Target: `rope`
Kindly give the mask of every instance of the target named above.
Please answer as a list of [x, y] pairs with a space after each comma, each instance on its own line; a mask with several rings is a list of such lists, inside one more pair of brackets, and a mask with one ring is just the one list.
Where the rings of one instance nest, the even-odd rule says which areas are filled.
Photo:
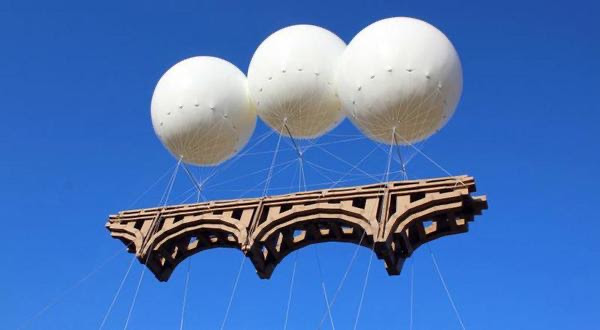
[[[279, 134], [278, 140], [276, 146], [276, 147], [271, 163], [268, 173], [267, 178], [263, 192], [263, 197], [267, 195], [269, 185], [272, 177], [272, 173], [273, 167], [275, 163], [278, 152], [280, 146], [282, 134]], [[281, 129], [280, 132], [281, 133]]]
[[319, 274], [321, 279], [321, 285], [324, 297], [326, 303], [327, 311], [329, 317], [332, 330], [335, 330], [335, 327], [333, 319], [329, 302], [325, 285], [325, 283], [323, 280], [323, 276], [322, 269], [319, 256], [317, 250], [316, 246], [313, 246], [314, 248], [315, 257], [317, 262]]
[[170, 166], [156, 181], [152, 184], [141, 194], [128, 206], [128, 209], [130, 209], [153, 188], [161, 181], [167, 176], [167, 174], [171, 173], [173, 166]]
[[[137, 284], [133, 299], [128, 314], [124, 327], [124, 330], [128, 329], [128, 326], [132, 313], [136, 303], [139, 292], [144, 276], [147, 267], [142, 267], [141, 275]], [[178, 161], [174, 171], [170, 179], [169, 183], [165, 192], [163, 195], [164, 202], [163, 207], [167, 204], [179, 168], [182, 162], [182, 157], [180, 157]], [[160, 219], [158, 219], [152, 226], [149, 231], [147, 235], [151, 236], [158, 225]], [[148, 263], [152, 250], [150, 247], [144, 263], [145, 266]]]
[[77, 281], [72, 285], [63, 291], [57, 296], [48, 303], [40, 310], [29, 319], [16, 329], [23, 329], [27, 328], [30, 324], [41, 316], [51, 308], [57, 304], [65, 298], [69, 293], [77, 288], [89, 279], [95, 275], [107, 265], [111, 261], [119, 255], [125, 251], [119, 248], [117, 252], [106, 259], [92, 270]]
[[[316, 259], [318, 267], [321, 284], [326, 305], [331, 325], [333, 330], [335, 330], [335, 327], [328, 298], [326, 287], [324, 280], [322, 269], [319, 256], [318, 249], [316, 246], [313, 246]], [[306, 191], [306, 180], [304, 171], [303, 160], [303, 154], [299, 148], [292, 133], [290, 131], [286, 123], [284, 121], [284, 125], [291, 139], [296, 150], [299, 162], [300, 172], [303, 185], [303, 190]]]
[[116, 292], [102, 321], [99, 327], [99, 330], [101, 330], [104, 326], [118, 298], [126, 280], [127, 279], [133, 265], [135, 258], [135, 253], [132, 257], [126, 272], [123, 277]]
[[242, 257], [242, 261], [240, 264], [240, 266], [233, 286], [231, 295], [228, 304], [223, 321], [222, 322], [220, 329], [223, 330], [225, 327], [228, 317], [233, 301], [236, 292], [240, 277], [241, 274], [245, 263], [246, 257], [244, 254]]
[[358, 325], [360, 314], [362, 307], [367, 286], [368, 282], [369, 274], [372, 262], [373, 255], [373, 251], [370, 255], [368, 266], [363, 284], [357, 313], [353, 329], [356, 330], [356, 329]]
[[189, 285], [189, 281], [191, 269], [191, 259], [189, 259], [188, 262], [188, 266], [186, 274], [186, 278], [184, 288], [184, 293], [183, 298], [181, 315], [180, 326], [179, 330], [183, 330], [184, 326], [184, 319], [186, 306], [188, 289]]
[[[332, 308], [335, 303], [338, 296], [354, 263], [356, 258], [358, 254], [359, 249], [363, 240], [366, 235], [366, 233], [364, 230], [363, 233], [357, 246], [354, 251], [353, 255], [340, 282], [337, 287], [332, 298], [331, 303], [329, 307]], [[320, 329], [322, 326], [322, 324], [327, 316], [327, 311], [325, 311], [322, 316], [318, 328]]]
[[[331, 304], [328, 308], [332, 308], [336, 301], [338, 295], [341, 290], [350, 271], [354, 263], [358, 253], [359, 249], [364, 238], [367, 232], [363, 231], [359, 243], [356, 247], [352, 257], [348, 266], [333, 296]], [[377, 150], [377, 147], [375, 147], [368, 153], [348, 171], [337, 181], [328, 188], [332, 188], [338, 184], [345, 177], [361, 164], [367, 159], [368, 159], [373, 152]], [[323, 314], [319, 324], [318, 328], [321, 328], [323, 322], [327, 315], [327, 309]]]
[[288, 296], [287, 305], [286, 309], [284, 325], [283, 329], [286, 330], [288, 324], [289, 314], [292, 298], [293, 289], [297, 264], [298, 251], [297, 250], [294, 254], [294, 260], [292, 273], [290, 282], [290, 286]]
[[[286, 306], [284, 325], [283, 329], [286, 330], [287, 328], [289, 318], [289, 314], [291, 306], [295, 275], [297, 267], [298, 251], [294, 251], [294, 257], [292, 273], [290, 281], [290, 286], [288, 292], [288, 298]], [[306, 185], [305, 174], [303, 169], [302, 154], [299, 149], [294, 139], [293, 142], [297, 152], [299, 163], [298, 187], [298, 191], [302, 190], [302, 185], [304, 185], [304, 190], [306, 190]], [[289, 136], [293, 139], [293, 137], [287, 125], [285, 127], [288, 132]]]
[[[421, 155], [449, 176], [454, 176], [442, 166], [427, 155], [418, 148], [408, 141], [407, 141], [400, 136], [399, 136], [403, 141], [406, 145], [407, 144], [414, 149]], [[457, 179], [457, 181], [461, 183], [464, 187], [465, 185], [463, 181], [462, 183], [462, 180]], [[394, 134], [395, 138], [396, 134]]]
[[[223, 330], [225, 326], [228, 319], [229, 314], [235, 295], [239, 281], [245, 262], [246, 257], [244, 254], [242, 257], [242, 261], [239, 268], [230, 297], [223, 321], [222, 322], [220, 329]], [[270, 183], [272, 176], [273, 169], [281, 141], [281, 133], [279, 135], [276, 147], [267, 176], [263, 192], [263, 198], [267, 194]]]
[[[407, 174], [405, 162], [403, 160], [399, 147], [396, 148], [397, 153], [401, 166], [403, 175], [403, 179], [406, 180], [408, 179], [408, 174]], [[396, 145], [398, 145], [398, 143], [396, 139], [395, 129], [394, 127], [393, 142]]]
[[[360, 298], [359, 303], [358, 309], [353, 329], [357, 328], [363, 303], [366, 290], [368, 283], [369, 275], [373, 257], [375, 244], [375, 239], [373, 239], [373, 244], [371, 250], [372, 250], [370, 256], [368, 265], [364, 280]], [[393, 147], [394, 147], [394, 143], [392, 143], [389, 148], [387, 164], [386, 171], [383, 181], [384, 185], [388, 181], [391, 164]], [[385, 208], [381, 207], [381, 213], [379, 218], [382, 219], [383, 215], [384, 209]], [[396, 129], [394, 126], [392, 134], [392, 137], [395, 136]], [[384, 202], [382, 198], [382, 203]]]
[[428, 249], [430, 253], [434, 266], [442, 284], [447, 296], [456, 316], [458, 321], [460, 325], [463, 330], [466, 330], [464, 323], [451, 295], [443, 276], [437, 263], [437, 261], [432, 250], [428, 243], [427, 245]]
[[[186, 273], [186, 278], [184, 286], [184, 292], [183, 297], [182, 308], [180, 324], [180, 330], [183, 330], [184, 324], [184, 319], [186, 307], [188, 290], [189, 286], [189, 282], [191, 270], [191, 259], [192, 258], [188, 259], [188, 265]], [[198, 190], [196, 202], [198, 203], [199, 201], [202, 196], [200, 190]]]

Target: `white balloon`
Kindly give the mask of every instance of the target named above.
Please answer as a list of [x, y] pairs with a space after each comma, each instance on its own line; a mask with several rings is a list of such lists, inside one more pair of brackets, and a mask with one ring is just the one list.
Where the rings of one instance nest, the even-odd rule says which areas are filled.
[[200, 56], [184, 60], [171, 67], [161, 78], [154, 91], [151, 106], [152, 123], [156, 134], [168, 150], [176, 157], [186, 162], [201, 165], [215, 165], [227, 159], [239, 151], [248, 141], [255, 127], [256, 121], [256, 113], [249, 100], [246, 76], [236, 67], [227, 61], [214, 57]]
[[284, 120], [293, 137], [308, 138], [321, 135], [333, 128], [343, 119], [343, 113], [340, 108], [340, 104], [332, 84], [335, 77], [335, 64], [345, 48], [345, 43], [333, 33], [320, 27], [309, 25], [295, 25], [277, 31], [264, 40], [253, 55], [248, 72], [248, 79], [250, 94], [260, 118], [276, 131], [287, 133], [284, 127]]
[[451, 117], [459, 101], [462, 90], [462, 69], [457, 52], [445, 35], [433, 26], [420, 20], [404, 17], [396, 17], [381, 20], [370, 25], [358, 33], [348, 45], [340, 60], [336, 82], [338, 94], [344, 110], [353, 123], [372, 139], [387, 143], [407, 144], [425, 139], [440, 129]]

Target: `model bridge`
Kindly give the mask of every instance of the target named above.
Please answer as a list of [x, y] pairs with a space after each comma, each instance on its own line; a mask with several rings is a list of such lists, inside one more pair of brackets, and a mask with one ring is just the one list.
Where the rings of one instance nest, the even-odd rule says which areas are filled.
[[123, 211], [110, 217], [106, 226], [114, 238], [119, 238], [136, 257], [149, 268], [160, 281], [167, 281], [176, 266], [189, 256], [207, 249], [224, 247], [240, 249], [252, 261], [260, 278], [269, 278], [276, 267], [286, 255], [307, 245], [324, 242], [345, 242], [359, 244], [373, 250], [377, 257], [384, 261], [388, 274], [398, 275], [404, 262], [420, 245], [443, 236], [467, 232], [469, 223], [487, 207], [486, 196], [470, 196], [475, 190], [474, 178], [466, 176], [457, 176], [422, 180], [389, 182], [382, 184], [319, 190], [259, 198], [230, 200]]

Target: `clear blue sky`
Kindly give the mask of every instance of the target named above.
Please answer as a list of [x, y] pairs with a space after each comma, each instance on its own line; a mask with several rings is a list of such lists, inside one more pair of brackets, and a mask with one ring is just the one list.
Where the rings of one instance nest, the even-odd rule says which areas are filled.
[[[455, 116], [443, 130], [424, 144], [423, 150], [452, 173], [475, 175], [480, 193], [488, 194], [491, 208], [473, 223], [468, 234], [444, 238], [431, 244], [452, 295], [468, 329], [599, 329], [600, 291], [600, 226], [598, 214], [599, 114], [600, 39], [599, 8], [594, 1], [329, 1], [201, 2], [104, 1], [88, 6], [79, 1], [28, 2], [0, 1], [0, 91], [2, 110], [0, 125], [0, 197], [2, 212], [0, 250], [4, 252], [0, 274], [0, 329], [16, 329], [58, 297], [57, 302], [27, 325], [32, 329], [97, 329], [127, 268], [131, 255], [121, 253], [75, 289], [62, 293], [112, 255], [122, 250], [122, 243], [112, 239], [103, 226], [108, 215], [126, 208], [175, 162], [154, 136], [149, 117], [149, 101], [155, 84], [166, 68], [187, 57], [206, 54], [226, 58], [246, 72], [253, 50], [270, 33], [289, 24], [308, 23], [331, 29], [347, 42], [367, 24], [390, 16], [411, 16], [429, 21], [447, 34], [459, 52], [464, 66], [464, 93]], [[242, 254], [232, 250], [213, 250], [193, 256], [185, 329], [215, 329], [222, 321]], [[228, 329], [282, 329], [293, 258], [286, 258], [269, 281], [259, 280], [249, 263], [245, 264], [227, 324]], [[380, 260], [374, 259], [359, 325], [361, 329], [408, 329], [410, 261], [400, 277], [388, 277]], [[130, 329], [179, 329], [186, 264], [181, 265], [168, 283], [160, 283], [146, 272], [130, 323]], [[415, 329], [456, 329], [460, 328], [425, 248], [414, 253]], [[314, 329], [325, 307], [312, 247], [300, 251], [290, 318], [290, 329]], [[263, 152], [244, 158], [214, 178], [206, 193], [208, 198], [235, 198], [264, 179], [264, 171], [219, 187], [218, 183], [267, 167], [276, 141], [274, 134], [254, 150]], [[336, 329], [351, 329], [368, 260], [368, 250], [362, 248], [333, 312]], [[376, 146], [364, 138], [343, 142], [359, 134], [347, 121], [320, 142], [339, 142], [325, 148], [354, 163]], [[331, 296], [354, 250], [352, 245], [328, 244], [319, 246], [325, 282]], [[142, 267], [136, 262], [105, 328], [122, 329]], [[317, 149], [309, 149], [306, 158], [330, 170], [325, 173], [335, 180], [349, 167]], [[418, 155], [409, 164], [410, 177], [433, 177], [445, 174]], [[295, 164], [274, 178], [271, 193], [289, 191], [297, 168]], [[384, 172], [385, 151], [378, 151], [362, 168], [371, 174]], [[163, 180], [133, 207], [156, 205], [166, 184]], [[190, 185], [181, 175], [175, 186], [171, 202], [182, 202]], [[308, 184], [317, 186], [325, 180], [312, 166], [307, 171]], [[278, 165], [295, 157], [286, 140]], [[269, 130], [260, 123], [252, 141]], [[355, 176], [357, 184], [374, 180]], [[261, 195], [261, 188], [249, 191], [249, 196]]]

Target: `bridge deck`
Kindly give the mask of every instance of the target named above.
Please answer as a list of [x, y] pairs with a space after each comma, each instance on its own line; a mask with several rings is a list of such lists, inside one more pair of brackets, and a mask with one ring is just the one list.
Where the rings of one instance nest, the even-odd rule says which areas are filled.
[[167, 281], [176, 266], [186, 258], [205, 249], [221, 247], [237, 248], [250, 258], [261, 278], [269, 278], [277, 264], [289, 253], [310, 244], [333, 241], [359, 244], [372, 249], [383, 260], [390, 275], [399, 274], [404, 260], [410, 256], [415, 249], [424, 243], [443, 236], [466, 232], [470, 221], [488, 207], [485, 196], [472, 197], [471, 193], [475, 191], [474, 178], [467, 176], [455, 176], [420, 180], [398, 181], [360, 186], [319, 190], [256, 198], [218, 201], [123, 211], [110, 216], [106, 225], [112, 236], [121, 240], [131, 252], [135, 252], [140, 262], [145, 263], [159, 280]]

